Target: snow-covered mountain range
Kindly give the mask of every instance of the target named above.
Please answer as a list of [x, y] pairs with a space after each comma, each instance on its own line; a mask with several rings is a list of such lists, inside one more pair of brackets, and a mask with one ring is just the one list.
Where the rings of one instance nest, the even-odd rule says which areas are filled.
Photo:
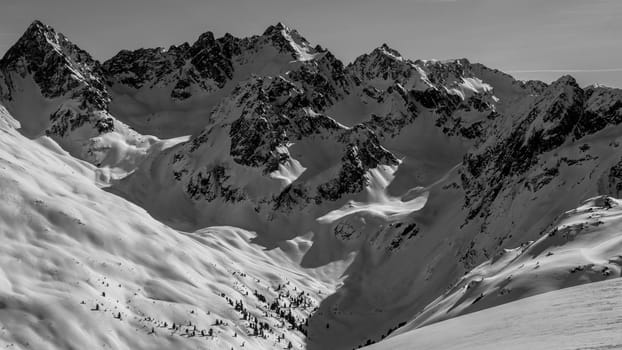
[[4, 182], [0, 210], [3, 257], [0, 296], [1, 341], [19, 348], [193, 348], [203, 345], [219, 348], [277, 348], [349, 349], [383, 340], [387, 336], [545, 292], [621, 276], [619, 198], [622, 190], [622, 90], [598, 86], [580, 87], [570, 75], [551, 83], [518, 80], [500, 71], [466, 60], [410, 60], [385, 44], [347, 64], [281, 22], [247, 39], [203, 33], [193, 44], [122, 51], [102, 64], [50, 27], [36, 20], [0, 61], [0, 181]]

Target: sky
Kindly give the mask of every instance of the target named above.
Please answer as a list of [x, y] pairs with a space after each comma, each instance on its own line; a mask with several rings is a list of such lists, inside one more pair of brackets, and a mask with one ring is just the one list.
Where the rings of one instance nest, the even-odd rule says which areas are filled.
[[401, 52], [403, 56], [413, 59], [435, 59], [466, 58], [509, 73], [520, 79], [538, 79], [549, 82], [565, 74], [572, 74], [583, 85], [597, 83], [622, 88], [622, 0], [1, 0], [0, 5], [0, 54], [4, 54], [34, 19], [38, 19], [66, 35], [69, 39], [101, 61], [108, 59], [120, 50], [162, 46], [192, 42], [202, 33], [209, 30], [220, 36], [228, 32], [241, 37], [261, 33], [270, 25], [280, 21], [297, 30], [311, 42], [329, 49], [346, 63], [384, 43]]

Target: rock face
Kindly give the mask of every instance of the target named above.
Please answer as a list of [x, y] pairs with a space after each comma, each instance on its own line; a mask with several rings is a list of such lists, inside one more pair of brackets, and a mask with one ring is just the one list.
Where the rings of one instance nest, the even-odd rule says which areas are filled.
[[[166, 49], [160, 48], [123, 51], [104, 63], [103, 68], [114, 95], [123, 97], [118, 104], [113, 100], [112, 110], [134, 122], [131, 126], [153, 132], [159, 136], [176, 136], [199, 133], [205, 124], [205, 119], [216, 105], [241, 83], [255, 75], [275, 77], [286, 74], [289, 80], [296, 81], [306, 86], [312, 103], [325, 107], [335, 101], [344, 91], [348, 84], [342, 63], [326, 50], [318, 46], [314, 47], [296, 31], [279, 23], [266, 29], [265, 33], [247, 38], [237, 38], [229, 34], [217, 39], [211, 32], [204, 33], [191, 45], [187, 43]], [[151, 120], [153, 114], [158, 120]], [[199, 110], [202, 114], [192, 113]]]
[[2, 95], [10, 101], [15, 94], [19, 94], [19, 82], [14, 80], [30, 77], [39, 89], [42, 96], [47, 99], [66, 98], [75, 102], [79, 106], [72, 106], [68, 103], [61, 105], [50, 117], [50, 126], [45, 130], [47, 134], [61, 137], [87, 123], [93, 124], [94, 128], [100, 133], [112, 131], [114, 127], [111, 119], [97, 116], [95, 111], [106, 111], [111, 99], [104, 84], [102, 72], [100, 64], [92, 59], [90, 55], [69, 41], [64, 35], [57, 33], [50, 27], [35, 20], [18, 41], [5, 55], [0, 63], [0, 68], [4, 74], [7, 91]]
[[[472, 270], [464, 276], [450, 289], [426, 308], [406, 329], [433, 323], [460, 315], [477, 311], [547, 291], [560, 289], [583, 283], [595, 282], [620, 275], [622, 265], [616, 253], [619, 243], [618, 236], [620, 221], [614, 219], [620, 209], [620, 201], [607, 196], [597, 196], [587, 200], [578, 207], [562, 214], [534, 241], [525, 243], [514, 249], [505, 249], [498, 252], [490, 259]], [[585, 255], [585, 249], [592, 249], [593, 255]]]
[[[16, 73], [23, 78], [30, 75], [40, 88], [42, 95], [48, 98], [54, 98], [64, 96], [68, 91], [72, 91], [74, 97], [84, 98], [85, 102], [95, 108], [104, 109], [110, 100], [102, 80], [102, 72], [100, 64], [87, 53], [72, 43], [62, 33], [57, 33], [54, 29], [35, 20], [29, 27], [20, 39], [7, 51], [2, 61], [2, 69], [5, 74], [12, 72]], [[15, 87], [9, 81], [9, 98], [14, 92]]]
[[[305, 60], [321, 52], [317, 49], [311, 48], [308, 42], [294, 30], [288, 28], [279, 23], [268, 28], [263, 35], [241, 39], [228, 34], [220, 38], [215, 38], [212, 32], [203, 33], [192, 45], [186, 43], [168, 48], [140, 49], [133, 51], [124, 50], [103, 64], [109, 78], [109, 84], [119, 84], [135, 89], [159, 87], [167, 87], [171, 89], [170, 97], [174, 100], [184, 100], [193, 96], [192, 91], [208, 94], [224, 88], [227, 83], [233, 80], [236, 71], [247, 65], [254, 65], [256, 59]], [[280, 67], [275, 67], [275, 72], [279, 71]], [[272, 57], [261, 57], [264, 54]]]
[[[465, 158], [461, 179], [462, 185], [465, 190], [465, 208], [469, 211], [464, 223], [473, 223], [487, 232], [493, 232], [493, 241], [476, 235], [460, 255], [466, 271], [497, 253], [499, 249], [511, 242], [517, 247], [521, 241], [533, 240], [544, 230], [553, 218], [571, 208], [563, 204], [564, 197], [569, 203], [577, 203], [591, 195], [606, 194], [617, 195], [616, 168], [619, 157], [616, 114], [619, 114], [620, 91], [612, 89], [599, 90], [595, 99], [594, 88], [581, 89], [571, 77], [563, 77], [546, 88], [542, 92], [520, 117], [513, 118], [513, 124], [490, 129], [492, 133], [485, 144], [469, 152]], [[532, 222], [522, 224], [523, 233], [501, 228], [505, 217], [514, 217], [518, 221], [527, 221], [519, 215], [526, 215]], [[538, 213], [536, 208], [544, 208], [548, 210]]]
[[110, 115], [108, 108], [111, 101], [101, 65], [87, 53], [72, 43], [62, 34], [36, 20], [30, 26], [16, 44], [10, 48], [0, 62], [0, 69], [2, 80], [2, 101], [22, 125], [22, 130], [27, 136], [36, 137], [42, 135], [51, 137], [72, 154], [100, 166], [105, 165], [127, 169], [132, 166], [124, 163], [124, 157], [139, 158], [154, 140], [144, 138]]
[[[543, 92], [529, 108], [528, 112], [522, 115], [520, 119], [514, 120], [511, 128], [504, 128], [491, 139], [493, 143], [470, 152], [465, 159], [466, 167], [463, 179], [463, 185], [467, 190], [467, 199], [472, 197], [477, 198], [481, 201], [474, 204], [470, 217], [477, 215], [481, 211], [487, 209], [487, 205], [493, 200], [504, 185], [504, 181], [515, 181], [515, 177], [520, 177], [535, 165], [540, 155], [561, 146], [572, 134], [575, 127], [583, 117], [585, 93], [571, 77], [564, 77], [546, 88]], [[482, 196], [482, 191], [489, 192]], [[490, 184], [496, 184], [491, 189]]]
[[[596, 195], [618, 196], [622, 190], [622, 158], [619, 152], [622, 116], [622, 90], [600, 87], [581, 88], [572, 77], [563, 77], [551, 84], [518, 81], [504, 73], [464, 59], [445, 61], [409, 60], [385, 44], [345, 65], [325, 48], [311, 45], [301, 34], [281, 24], [270, 26], [263, 34], [242, 38], [204, 33], [192, 44], [121, 52], [101, 65], [52, 29], [36, 21], [0, 62], [0, 96], [30, 138], [46, 134], [75, 155], [99, 166], [117, 166], [132, 174], [113, 183], [110, 190], [143, 206], [151, 215], [178, 229], [196, 229], [211, 225], [236, 225], [256, 231], [262, 244], [273, 248], [283, 241], [312, 232], [314, 243], [300, 263], [306, 267], [322, 266], [357, 253], [341, 290], [325, 300], [309, 322], [310, 348], [352, 348], [371, 338], [378, 339], [421, 311], [477, 265], [508, 249], [537, 240], [561, 214]], [[37, 108], [28, 109], [34, 96]], [[163, 141], [157, 138], [186, 137]]]

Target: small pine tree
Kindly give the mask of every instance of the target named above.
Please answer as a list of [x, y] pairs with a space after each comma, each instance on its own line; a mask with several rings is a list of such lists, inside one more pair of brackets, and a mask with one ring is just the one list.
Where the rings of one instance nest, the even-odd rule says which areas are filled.
[[293, 347], [293, 343], [292, 345], [291, 340], [288, 344], [287, 349], [292, 349]]

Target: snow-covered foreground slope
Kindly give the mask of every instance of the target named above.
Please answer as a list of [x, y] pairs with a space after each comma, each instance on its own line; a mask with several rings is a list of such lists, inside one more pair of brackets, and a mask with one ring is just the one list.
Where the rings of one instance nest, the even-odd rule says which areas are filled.
[[304, 237], [282, 242], [278, 248], [267, 250], [253, 243], [254, 233], [231, 227], [214, 227], [192, 232], [175, 231], [152, 218], [142, 209], [96, 186], [97, 168], [75, 159], [46, 137], [33, 141], [22, 136], [16, 129], [20, 125], [0, 106], [0, 263], [0, 343], [12, 348], [29, 349], [158, 349], [234, 348], [269, 349], [287, 346], [290, 341], [296, 349], [304, 345], [305, 320], [323, 298], [334, 291], [346, 262], [333, 264], [317, 269], [301, 269], [298, 264], [311, 243]]
[[536, 294], [620, 276], [622, 261], [622, 210], [621, 201], [605, 196], [600, 196], [585, 201], [582, 206], [564, 213], [537, 241], [525, 244], [515, 249], [507, 249], [499, 253], [493, 258], [475, 268], [462, 278], [453, 288], [426, 307], [403, 331], [512, 301]]
[[622, 279], [616, 279], [579, 286], [546, 293], [448, 320], [401, 334], [366, 348], [372, 350], [393, 349], [459, 350], [534, 349], [541, 350], [622, 349], [622, 297]]

